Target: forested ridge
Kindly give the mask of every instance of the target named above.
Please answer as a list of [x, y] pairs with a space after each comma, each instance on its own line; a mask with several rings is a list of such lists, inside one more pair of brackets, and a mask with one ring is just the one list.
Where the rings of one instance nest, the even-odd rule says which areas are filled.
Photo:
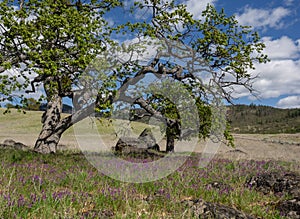
[[300, 109], [295, 108], [293, 109], [284, 109], [276, 108], [269, 106], [257, 105], [251, 104], [249, 105], [238, 105], [228, 106], [227, 118], [231, 126], [232, 131], [235, 133], [260, 133], [265, 134], [288, 133], [296, 133], [300, 132]]

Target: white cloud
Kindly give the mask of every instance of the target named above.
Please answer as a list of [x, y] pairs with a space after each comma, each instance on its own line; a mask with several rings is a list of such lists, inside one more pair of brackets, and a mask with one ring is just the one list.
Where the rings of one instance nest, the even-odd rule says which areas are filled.
[[117, 58], [119, 62], [124, 63], [131, 60], [132, 61], [139, 61], [141, 65], [142, 64], [148, 63], [155, 56], [158, 51], [159, 47], [162, 45], [160, 41], [146, 37], [142, 37], [138, 38], [137, 37], [129, 40], [126, 40], [122, 42], [121, 51], [111, 54], [115, 57], [112, 58]]
[[[296, 96], [300, 94], [300, 53], [299, 40], [294, 41], [286, 36], [282, 36], [281, 38], [277, 39], [267, 38], [269, 37], [263, 38], [263, 39], [267, 47], [264, 52], [271, 58], [271, 62], [264, 64], [256, 64], [256, 69], [249, 72], [253, 75], [259, 75], [259, 78], [257, 78], [253, 85], [253, 87], [259, 94], [260, 99], [277, 98], [281, 96]], [[237, 88], [237, 92], [234, 96], [238, 98], [241, 97], [248, 97], [253, 100], [253, 99], [246, 90], [240, 87], [241, 88]]]
[[284, 1], [285, 5], [290, 6], [293, 4], [294, 0], [286, 0]]
[[245, 25], [252, 26], [255, 28], [272, 28], [279, 29], [283, 27], [284, 26], [284, 22], [282, 21], [286, 16], [290, 15], [291, 11], [283, 7], [280, 7], [274, 8], [270, 10], [262, 9], [258, 9], [252, 8], [248, 6], [244, 8], [244, 12], [242, 14], [238, 14], [236, 17], [240, 24]]
[[202, 1], [196, 0], [186, 0], [185, 3], [187, 6], [187, 10], [194, 15], [194, 18], [199, 19], [202, 17], [202, 10], [203, 12], [206, 8], [207, 4], [215, 5], [213, 4], [218, 1], [216, 0], [200, 0]]
[[280, 99], [277, 103], [276, 106], [280, 108], [300, 108], [300, 96], [288, 96], [288, 97]]
[[264, 99], [271, 98], [276, 98], [282, 95], [292, 95], [296, 93], [300, 93], [300, 86], [299, 88], [300, 80], [300, 64], [299, 60], [295, 61], [288, 59], [284, 60], [273, 60], [269, 63], [262, 65], [257, 65], [256, 73], [260, 73], [258, 82], [254, 83], [254, 88], [260, 92], [260, 96]]
[[299, 57], [300, 47], [299, 43], [300, 39], [299, 40], [295, 42], [290, 38], [286, 36], [283, 36], [279, 39], [271, 40], [273, 39], [269, 37], [265, 37], [261, 40], [265, 43], [266, 47], [264, 52], [268, 55], [270, 59], [287, 59], [291, 58], [291, 59]]
[[[26, 93], [23, 91], [28, 90], [32, 90], [32, 89], [31, 85], [29, 85], [24, 89], [26, 90], [17, 90], [12, 92], [12, 95], [18, 97], [19, 97], [22, 95], [26, 98], [32, 98], [39, 99], [41, 95], [44, 95], [45, 93], [42, 85], [38, 86], [35, 83], [35, 90], [34, 94], [33, 92]], [[15, 69], [10, 69], [3, 72], [2, 75], [7, 75], [10, 77], [18, 76], [16, 82], [21, 84], [25, 84], [25, 78], [23, 77], [19, 77], [20, 75], [20, 69], [14, 68]], [[30, 81], [32, 81], [37, 75], [36, 73], [28, 74], [28, 72], [24, 71], [22, 71], [22, 75], [23, 75]], [[21, 65], [22, 67], [22, 64]]]
[[[200, 0], [202, 1], [196, 0], [181, 0], [181, 2], [187, 6], [187, 10], [193, 15], [195, 19], [200, 19], [202, 16], [202, 10], [203, 12], [206, 8], [206, 7], [208, 4], [213, 5], [218, 1], [216, 0]], [[134, 18], [137, 19], [144, 19], [150, 16], [152, 12], [151, 9], [146, 7], [142, 10], [138, 10], [134, 15]], [[134, 0], [125, 0], [123, 4], [124, 4], [125, 9], [129, 9], [132, 5], [133, 7]], [[169, 2], [166, 0], [162, 0], [161, 3], [163, 4]]]

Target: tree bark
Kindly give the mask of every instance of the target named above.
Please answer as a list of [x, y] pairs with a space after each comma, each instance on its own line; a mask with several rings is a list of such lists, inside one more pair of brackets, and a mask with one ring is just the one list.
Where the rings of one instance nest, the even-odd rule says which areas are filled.
[[167, 153], [174, 152], [175, 137], [174, 135], [167, 135], [166, 151]]
[[42, 117], [42, 129], [35, 144], [34, 149], [36, 151], [42, 153], [56, 153], [57, 148], [62, 132], [57, 132], [57, 127], [60, 122], [61, 118], [62, 108], [62, 98], [58, 95], [53, 95], [51, 99], [49, 100], [47, 104], [47, 108]]

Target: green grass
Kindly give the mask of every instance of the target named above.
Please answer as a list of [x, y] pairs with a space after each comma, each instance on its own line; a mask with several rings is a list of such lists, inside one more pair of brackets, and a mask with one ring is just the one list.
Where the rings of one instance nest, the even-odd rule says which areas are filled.
[[[236, 208], [256, 217], [265, 218], [279, 218], [280, 214], [275, 208], [275, 203], [282, 199], [288, 198], [284, 195], [279, 196], [272, 194], [264, 195], [245, 186], [246, 177], [254, 175], [267, 171], [275, 171], [279, 172], [286, 171], [291, 167], [289, 163], [246, 161], [213, 160], [206, 168], [198, 168], [198, 155], [192, 155], [183, 166], [167, 177], [157, 181], [145, 183], [126, 183], [114, 180], [97, 171], [85, 158], [80, 152], [75, 154], [66, 152], [55, 155], [41, 155], [36, 153], [2, 149], [0, 155], [1, 166], [0, 171], [0, 218], [103, 218], [107, 217], [118, 218], [194, 218], [182, 200], [194, 198], [201, 198], [207, 201], [224, 204]], [[215, 181], [224, 183], [225, 187], [220, 190], [209, 187], [208, 184]]]

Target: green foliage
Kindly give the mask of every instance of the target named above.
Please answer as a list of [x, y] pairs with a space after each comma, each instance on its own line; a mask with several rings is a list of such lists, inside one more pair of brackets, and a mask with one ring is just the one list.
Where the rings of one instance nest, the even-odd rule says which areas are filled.
[[31, 110], [36, 111], [40, 110], [40, 102], [36, 100], [33, 98], [27, 98], [29, 99], [25, 99], [23, 102], [23, 109], [27, 110]]
[[226, 125], [226, 129], [224, 131], [224, 136], [227, 142], [225, 143], [228, 145], [232, 147], [235, 147], [234, 138], [231, 131], [231, 127], [229, 122], [227, 122]]
[[17, 68], [19, 73], [15, 76], [9, 77], [6, 75], [0, 74], [1, 83], [0, 92], [3, 96], [1, 102], [5, 98], [9, 100], [10, 94], [16, 90], [32, 89], [28, 86], [30, 82], [43, 83], [49, 101], [55, 93], [63, 97], [69, 95], [71, 89], [87, 66], [93, 59], [107, 47], [110, 40], [110, 29], [102, 15], [108, 10], [119, 4], [118, 1], [92, 1], [87, 5], [78, 8], [77, 1], [67, 1], [63, 0], [55, 1], [51, 0], [41, 1], [34, 0], [24, 1], [22, 8], [15, 8], [15, 1], [5, 0], [0, 3], [0, 19], [1, 29], [4, 33], [0, 37], [2, 43], [0, 55], [0, 66], [4, 69]]
[[228, 73], [235, 73], [236, 79], [250, 77], [248, 70], [250, 69], [254, 69], [254, 62], [265, 63], [269, 61], [266, 55], [261, 53], [265, 47], [265, 46], [261, 41], [257, 32], [253, 32], [251, 27], [239, 25], [234, 16], [227, 16], [223, 9], [219, 12], [212, 6], [208, 6], [202, 14], [204, 18], [201, 22], [197, 23], [197, 28], [202, 36], [192, 43], [193, 48], [197, 50], [202, 57], [214, 68], [220, 68]]

